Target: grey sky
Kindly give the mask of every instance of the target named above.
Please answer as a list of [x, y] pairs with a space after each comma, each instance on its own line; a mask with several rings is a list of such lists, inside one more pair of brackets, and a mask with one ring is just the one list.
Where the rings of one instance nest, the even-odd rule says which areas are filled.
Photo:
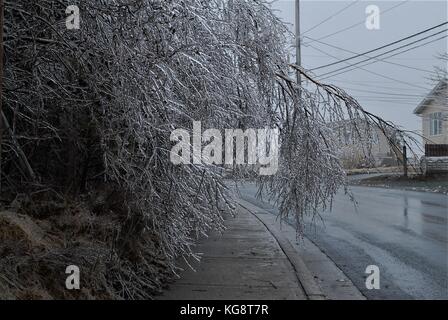
[[[363, 68], [397, 80], [386, 79], [359, 69], [326, 79], [323, 81], [334, 84], [344, 89], [353, 96], [368, 110], [409, 130], [420, 130], [420, 119], [414, 115], [413, 111], [426, 94], [432, 89], [434, 82], [430, 80], [436, 65], [446, 68], [443, 63], [436, 58], [437, 54], [447, 51], [447, 38], [441, 40], [386, 60], [422, 70], [416, 70], [380, 62], [369, 65]], [[365, 20], [366, 16], [365, 10], [368, 5], [377, 5], [382, 12], [380, 16], [380, 30], [368, 30], [364, 23], [345, 31], [321, 40], [326, 43], [358, 53], [367, 51], [402, 38], [447, 21], [447, 1], [364, 1], [358, 2], [318, 27], [305, 34], [315, 40]], [[352, 1], [337, 1], [301, 0], [301, 31], [304, 32], [349, 5]], [[327, 55], [342, 59], [352, 56], [353, 54], [332, 48], [316, 41], [302, 47], [302, 65], [309, 70], [338, 60]], [[294, 0], [281, 0], [272, 4], [281, 19], [289, 23], [294, 24]], [[447, 28], [444, 26], [432, 32], [369, 55], [375, 55]], [[318, 75], [348, 65], [340, 64], [335, 66], [314, 71]], [[415, 45], [415, 46], [444, 36], [446, 32]], [[398, 7], [389, 11], [383, 12], [394, 6]], [[349, 61], [351, 63], [361, 61], [358, 59]], [[413, 87], [402, 82], [412, 83]], [[305, 43], [311, 40], [304, 38]], [[405, 2], [401, 5], [397, 6], [400, 2]]]

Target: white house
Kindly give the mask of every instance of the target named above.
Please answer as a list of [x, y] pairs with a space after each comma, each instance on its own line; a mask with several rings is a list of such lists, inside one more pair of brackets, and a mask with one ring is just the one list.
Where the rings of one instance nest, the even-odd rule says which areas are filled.
[[446, 80], [441, 80], [434, 88], [424, 99], [415, 110], [414, 113], [422, 118], [422, 133], [425, 145], [439, 145], [448, 144], [448, 105], [447, 82]]
[[414, 113], [422, 118], [422, 134], [425, 147], [425, 155], [422, 159], [422, 168], [424, 173], [433, 173], [448, 172], [448, 97], [447, 78], [438, 82], [434, 89], [430, 92], [414, 111]]

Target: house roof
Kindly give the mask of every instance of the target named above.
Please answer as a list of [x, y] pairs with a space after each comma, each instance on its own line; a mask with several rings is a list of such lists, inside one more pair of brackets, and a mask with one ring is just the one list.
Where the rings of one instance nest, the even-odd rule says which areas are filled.
[[425, 108], [429, 105], [442, 90], [446, 90], [447, 88], [447, 81], [445, 78], [444, 80], [440, 80], [430, 93], [429, 93], [417, 107], [414, 111], [414, 114], [421, 114]]

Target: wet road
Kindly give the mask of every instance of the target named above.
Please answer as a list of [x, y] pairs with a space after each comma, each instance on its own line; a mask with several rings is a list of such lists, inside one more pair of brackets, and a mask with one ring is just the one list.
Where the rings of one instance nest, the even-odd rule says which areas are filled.
[[[309, 223], [305, 229], [305, 235], [325, 252], [344, 272], [368, 299], [448, 299], [448, 199], [447, 195], [397, 190], [361, 187], [352, 187], [351, 190], [357, 202], [357, 206], [344, 194], [337, 195], [332, 212], [322, 212], [323, 222]], [[240, 187], [241, 197], [275, 214], [279, 212], [274, 205], [255, 198], [256, 188], [254, 184], [246, 184]], [[377, 265], [380, 270], [381, 290], [367, 290], [365, 284], [365, 270], [368, 265]]]

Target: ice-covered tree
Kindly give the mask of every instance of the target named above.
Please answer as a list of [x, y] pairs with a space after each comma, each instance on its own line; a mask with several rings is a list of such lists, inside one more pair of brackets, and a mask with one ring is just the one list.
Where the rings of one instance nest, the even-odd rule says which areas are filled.
[[[160, 248], [172, 263], [177, 256], [194, 254], [191, 247], [197, 237], [213, 229], [223, 229], [222, 212], [234, 208], [234, 203], [226, 187], [222, 173], [212, 166], [200, 165], [176, 166], [170, 162], [170, 133], [177, 128], [191, 130], [193, 121], [202, 121], [203, 125], [212, 128], [276, 128], [280, 130], [280, 166], [277, 175], [259, 180], [261, 188], [266, 189], [277, 199], [282, 216], [293, 215], [299, 224], [305, 214], [315, 214], [329, 203], [338, 189], [344, 185], [345, 175], [336, 153], [338, 138], [330, 123], [347, 119], [368, 152], [373, 125], [387, 133], [391, 125], [365, 110], [341, 89], [317, 82], [303, 70], [287, 63], [287, 46], [290, 36], [284, 24], [278, 20], [265, 0], [89, 0], [79, 1], [81, 20], [80, 30], [67, 30], [65, 24], [66, 1], [43, 0], [37, 1], [5, 0], [5, 54], [4, 119], [7, 126], [4, 135], [1, 180], [5, 194], [52, 189], [59, 193], [75, 195], [90, 193], [105, 185], [122, 193], [128, 217], [120, 239], [150, 232], [159, 238]], [[288, 75], [298, 70], [309, 85], [302, 88]], [[235, 176], [250, 174], [251, 168], [234, 167]], [[359, 119], [369, 124], [360, 129], [355, 125]]]

